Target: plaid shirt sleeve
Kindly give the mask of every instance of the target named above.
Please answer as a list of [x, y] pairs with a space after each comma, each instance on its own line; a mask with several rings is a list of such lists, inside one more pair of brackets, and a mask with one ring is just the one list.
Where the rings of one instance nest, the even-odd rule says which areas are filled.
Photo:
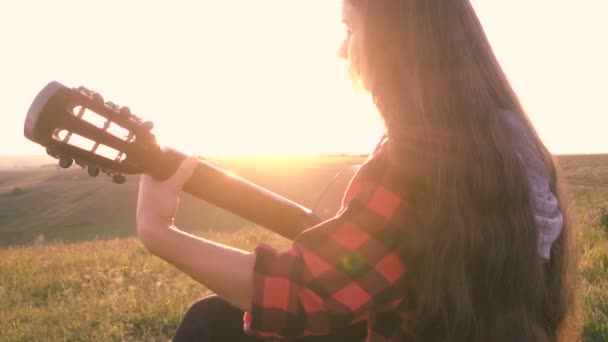
[[344, 196], [342, 209], [336, 217], [307, 230], [296, 238], [291, 248], [280, 252], [267, 245], [261, 243], [256, 249], [251, 310], [244, 314], [244, 327], [246, 332], [253, 335], [272, 337], [293, 337], [309, 335], [325, 335], [360, 321], [369, 319], [372, 314], [396, 309], [403, 299], [406, 268], [396, 249], [401, 238], [396, 217], [403, 202], [398, 194], [394, 191], [396, 187], [383, 161], [382, 153], [378, 152], [363, 164], [351, 182]]

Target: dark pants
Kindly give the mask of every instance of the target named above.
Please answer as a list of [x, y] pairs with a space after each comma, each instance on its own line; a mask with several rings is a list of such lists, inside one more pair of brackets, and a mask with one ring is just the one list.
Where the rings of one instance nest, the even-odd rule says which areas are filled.
[[[229, 304], [218, 296], [210, 296], [199, 301], [190, 307], [181, 322], [173, 339], [174, 342], [196, 341], [207, 342], [267, 342], [273, 340], [246, 335], [243, 330], [243, 312]], [[316, 337], [304, 337], [295, 339], [289, 341], [306, 342], [332, 342], [347, 341], [351, 342], [364, 341], [366, 334], [366, 326], [363, 322], [353, 326], [346, 331], [337, 333], [330, 336]]]

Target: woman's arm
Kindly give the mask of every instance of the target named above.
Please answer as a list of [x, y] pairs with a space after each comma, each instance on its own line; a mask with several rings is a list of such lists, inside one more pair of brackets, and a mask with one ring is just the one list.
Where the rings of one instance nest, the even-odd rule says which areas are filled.
[[190, 158], [184, 161], [173, 176], [165, 181], [159, 182], [148, 176], [142, 176], [140, 184], [137, 211], [137, 229], [139, 237], [146, 248], [153, 254], [173, 265], [235, 306], [246, 311], [250, 308], [251, 298], [254, 257], [251, 253], [200, 238], [179, 230], [174, 225], [174, 218], [179, 202], [179, 195], [183, 185], [191, 176], [198, 162], [198, 158]]
[[182, 231], [173, 226], [169, 227], [151, 227], [139, 229], [139, 235], [146, 248], [153, 254], [163, 259], [228, 301], [233, 305], [245, 311], [250, 309], [254, 258], [251, 253], [197, 237]]

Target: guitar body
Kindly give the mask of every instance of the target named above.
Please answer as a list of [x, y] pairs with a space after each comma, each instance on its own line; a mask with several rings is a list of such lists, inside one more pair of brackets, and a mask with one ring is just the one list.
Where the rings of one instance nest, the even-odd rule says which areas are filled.
[[[160, 180], [167, 179], [188, 156], [180, 151], [159, 146], [152, 131], [153, 123], [142, 120], [131, 113], [128, 107], [120, 107], [110, 102], [104, 102], [102, 95], [82, 87], [69, 88], [57, 82], [51, 82], [39, 92], [28, 111], [24, 127], [24, 134], [26, 138], [45, 147], [48, 154], [58, 159], [61, 167], [70, 167], [74, 162], [87, 170], [91, 176], [96, 176], [101, 172], [108, 174], [117, 183], [124, 183], [124, 174], [148, 174]], [[201, 159], [191, 179], [184, 185], [184, 191], [285, 237], [292, 239], [302, 232], [335, 214], [345, 189], [358, 167], [353, 166], [338, 176], [326, 191], [315, 212], [266, 189], [230, 173]]]

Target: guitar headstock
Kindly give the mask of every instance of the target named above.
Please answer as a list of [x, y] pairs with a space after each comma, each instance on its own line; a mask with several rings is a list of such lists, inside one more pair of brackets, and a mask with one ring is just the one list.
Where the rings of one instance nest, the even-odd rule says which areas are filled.
[[149, 121], [144, 121], [131, 113], [129, 107], [121, 107], [109, 101], [105, 101], [100, 94], [84, 87], [69, 88], [57, 82], [51, 82], [41, 90], [34, 100], [28, 111], [24, 127], [24, 134], [26, 138], [45, 147], [48, 154], [53, 157], [59, 159], [59, 165], [64, 168], [68, 168], [74, 163], [86, 169], [91, 176], [96, 176], [101, 172], [110, 175], [116, 183], [124, 183], [125, 179], [124, 174], [137, 174], [146, 172], [145, 157], [161, 150], [152, 131], [153, 123]]

